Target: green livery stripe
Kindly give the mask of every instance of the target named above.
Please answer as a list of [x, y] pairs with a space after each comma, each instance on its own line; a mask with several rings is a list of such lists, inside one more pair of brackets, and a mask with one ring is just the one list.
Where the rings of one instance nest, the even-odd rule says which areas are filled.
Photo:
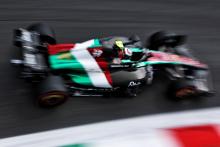
[[128, 48], [133, 52], [143, 52], [143, 49], [137, 48]]
[[73, 81], [78, 84], [90, 86], [88, 85], [92, 85], [92, 81], [91, 80], [87, 74], [76, 74], [78, 75], [74, 74], [69, 74], [70, 78], [71, 76], [72, 81]]
[[101, 45], [99, 39], [94, 39], [94, 45], [99, 46]]
[[133, 63], [135, 62], [128, 59], [127, 60], [123, 60], [120, 62], [125, 63]]
[[99, 40], [100, 39], [94, 39], [94, 43], [90, 46], [88, 46], [92, 48], [93, 47], [98, 47], [102, 46]]
[[72, 56], [72, 57], [71, 61], [70, 59], [66, 60], [68, 59], [59, 59], [59, 55], [53, 55], [49, 57], [50, 65], [51, 63], [51, 68], [56, 69], [75, 69], [82, 70], [84, 69], [82, 65]]
[[72, 56], [72, 59], [59, 59], [59, 54], [57, 55], [53, 55], [49, 57], [49, 59], [51, 66], [52, 69], [73, 69], [73, 74], [74, 72], [74, 70], [80, 71], [81, 72], [80, 75], [70, 74], [69, 75], [71, 78], [73, 82], [80, 84], [89, 86], [93, 85], [92, 82], [84, 68], [78, 60]]
[[147, 62], [142, 62], [137, 64], [136, 67], [142, 67], [148, 65], [162, 64], [169, 64], [182, 65], [186, 65], [191, 66], [193, 65], [183, 63], [181, 62], [176, 62], [162, 61], [145, 61]]
[[[138, 64], [137, 62], [136, 67], [142, 67], [147, 65], [160, 64], [179, 64], [183, 65], [184, 64], [180, 62], [176, 62], [162, 61], [144, 61], [139, 63]], [[133, 61], [129, 60], [122, 60], [122, 63], [135, 63]]]

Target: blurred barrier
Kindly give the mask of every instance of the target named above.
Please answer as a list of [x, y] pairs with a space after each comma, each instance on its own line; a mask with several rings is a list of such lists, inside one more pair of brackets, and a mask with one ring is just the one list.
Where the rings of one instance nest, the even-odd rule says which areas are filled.
[[130, 119], [126, 119], [106, 122], [67, 128], [20, 136], [7, 138], [0, 140], [0, 146], [32, 147], [49, 146], [78, 147], [150, 147], [220, 147], [220, 108], [211, 108], [213, 109], [208, 109], [192, 111], [178, 112], [168, 114], [164, 114], [149, 116], [138, 117]]
[[137, 147], [190, 147], [220, 147], [220, 126], [214, 125], [202, 125], [200, 126], [192, 126], [176, 128], [169, 129], [163, 130], [156, 130], [153, 132], [148, 132], [141, 134], [134, 134], [128, 137], [121, 137], [113, 139], [101, 140], [95, 142], [93, 141], [92, 143], [76, 144], [65, 145], [62, 147]]

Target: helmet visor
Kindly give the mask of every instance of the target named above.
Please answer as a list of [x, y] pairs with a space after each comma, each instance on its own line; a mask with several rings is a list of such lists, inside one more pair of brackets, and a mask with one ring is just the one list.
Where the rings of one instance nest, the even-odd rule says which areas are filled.
[[124, 46], [122, 41], [118, 40], [116, 40], [115, 43], [118, 48], [122, 50], [124, 49]]

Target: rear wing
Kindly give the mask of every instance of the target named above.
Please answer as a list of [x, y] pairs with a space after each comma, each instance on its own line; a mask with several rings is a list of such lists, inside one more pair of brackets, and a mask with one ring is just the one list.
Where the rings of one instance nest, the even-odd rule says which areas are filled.
[[15, 29], [13, 35], [13, 42], [15, 46], [20, 47], [35, 48], [42, 48], [43, 46], [42, 41], [41, 43], [40, 35], [38, 33], [32, 32], [29, 31], [22, 28], [18, 28], [20, 29]]
[[20, 28], [21, 29], [18, 29], [14, 30], [13, 42], [15, 46], [19, 47], [21, 54], [21, 56], [17, 59], [11, 59], [10, 62], [11, 64], [20, 66], [22, 70], [21, 71], [21, 77], [33, 79], [31, 78], [35, 77], [40, 78], [45, 76], [47, 74], [48, 68], [47, 61], [45, 57], [48, 54], [44, 52], [47, 52], [47, 48], [45, 51], [45, 46], [41, 42], [39, 34], [25, 30]]

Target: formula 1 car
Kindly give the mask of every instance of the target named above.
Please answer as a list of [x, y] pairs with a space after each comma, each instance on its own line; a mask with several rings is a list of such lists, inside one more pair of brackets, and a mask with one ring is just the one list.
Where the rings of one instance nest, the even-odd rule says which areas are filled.
[[[19, 28], [14, 31], [14, 44], [19, 47], [22, 54], [21, 59], [12, 59], [10, 63], [21, 66], [21, 77], [38, 85], [37, 91], [39, 104], [43, 106], [54, 106], [63, 103], [69, 95], [76, 96], [105, 96], [122, 94], [133, 97], [142, 89], [144, 85], [151, 84], [155, 72], [165, 72], [168, 76], [171, 82], [169, 87], [167, 88], [171, 97], [182, 98], [194, 97], [212, 92], [212, 87], [209, 78], [209, 71], [207, 65], [197, 60], [190, 52], [187, 48], [183, 47], [186, 37], [182, 35], [177, 35], [173, 33], [162, 31], [156, 33], [151, 36], [144, 47], [137, 34], [130, 37], [116, 37], [118, 36], [97, 39], [93, 39], [80, 43], [58, 44], [55, 37], [54, 32], [50, 27], [41, 23], [31, 25], [25, 29]], [[123, 44], [125, 49], [129, 49], [131, 56], [128, 58], [123, 58], [120, 63], [113, 63], [111, 59], [115, 51], [112, 49], [117, 41]]]

